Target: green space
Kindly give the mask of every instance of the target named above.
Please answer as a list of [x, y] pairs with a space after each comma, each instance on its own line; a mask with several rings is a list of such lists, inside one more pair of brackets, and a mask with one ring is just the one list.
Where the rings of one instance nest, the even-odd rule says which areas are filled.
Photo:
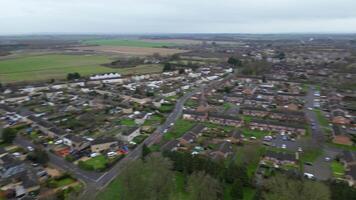
[[134, 143], [139, 144], [143, 142], [148, 136], [149, 135], [138, 135], [140, 136], [136, 136], [133, 140], [133, 142], [136, 142]]
[[328, 143], [329, 146], [340, 148], [345, 150], [356, 151], [356, 146], [354, 145], [350, 146], [348, 145], [338, 144], [332, 143]]
[[162, 42], [150, 42], [142, 40], [134, 40], [114, 39], [95, 39], [93, 40], [87, 40], [83, 42], [84, 44], [91, 45], [113, 46], [118, 46], [137, 47], [158, 47], [173, 46], [178, 45], [174, 43]]
[[133, 119], [125, 118], [127, 119], [123, 119], [119, 121], [120, 126], [121, 125], [128, 126], [135, 126], [136, 124], [134, 119]]
[[247, 137], [256, 137], [258, 139], [265, 137], [263, 136], [271, 135], [271, 132], [265, 131], [256, 130], [252, 130], [247, 128], [244, 128], [242, 131], [244, 136]]
[[102, 190], [96, 198], [96, 199], [101, 200], [111, 200], [115, 199], [116, 200], [120, 200], [120, 194], [122, 194], [123, 190], [122, 184], [122, 180], [120, 178], [116, 178], [103, 190]]
[[85, 161], [80, 161], [79, 163], [79, 167], [80, 167], [87, 170], [104, 170], [106, 167], [108, 162], [107, 158], [103, 155], [99, 155], [97, 156], [89, 159]]
[[191, 108], [195, 108], [199, 106], [197, 105], [199, 105], [197, 100], [189, 99], [188, 99], [184, 105], [190, 107]]
[[144, 126], [149, 126], [158, 125], [162, 123], [164, 119], [162, 116], [156, 114], [151, 116], [150, 115], [150, 119], [149, 117], [146, 121], [145, 119]]
[[322, 111], [318, 109], [315, 109], [314, 111], [317, 117], [317, 119], [321, 126], [326, 127], [330, 126], [329, 125], [329, 122], [327, 118], [323, 115]]
[[52, 188], [58, 188], [66, 186], [71, 184], [75, 182], [76, 182], [76, 180], [70, 177], [65, 175], [65, 176], [53, 179], [49, 179], [48, 182], [48, 186]]
[[252, 116], [244, 115], [243, 114], [242, 119], [245, 121], [243, 122], [250, 123], [253, 118]]
[[337, 178], [341, 178], [343, 177], [345, 173], [345, 169], [342, 163], [335, 161], [334, 160], [331, 164], [331, 168], [333, 173], [333, 176]]
[[160, 108], [159, 109], [160, 112], [164, 113], [168, 113], [172, 111], [173, 111], [174, 107], [174, 105], [172, 104], [162, 104]]
[[301, 154], [301, 160], [304, 162], [314, 162], [318, 157], [322, 155], [322, 150], [320, 149], [314, 149], [306, 151]]
[[170, 140], [181, 137], [181, 136], [189, 130], [194, 126], [195, 122], [185, 120], [181, 119], [180, 119], [178, 120], [177, 120], [173, 128], [168, 132], [164, 135], [164, 139], [166, 140]]
[[94, 74], [117, 72], [125, 75], [130, 74], [137, 74], [156, 73], [161, 72], [163, 68], [162, 65], [157, 64], [141, 65], [135, 67], [125, 68], [110, 68], [101, 65], [112, 61], [111, 57], [98, 55], [74, 55], [52, 54], [48, 54], [46, 55], [40, 55], [26, 56], [9, 59], [0, 60], [0, 79], [2, 83], [6, 83], [24, 81], [40, 81], [52, 79], [65, 79], [68, 73], [72, 73], [76, 72], [83, 76], [88, 76]]

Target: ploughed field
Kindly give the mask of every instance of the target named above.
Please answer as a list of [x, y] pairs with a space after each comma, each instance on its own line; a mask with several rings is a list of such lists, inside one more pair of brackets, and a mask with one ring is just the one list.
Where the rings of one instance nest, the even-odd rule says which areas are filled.
[[124, 74], [133, 74], [154, 73], [162, 71], [162, 65], [142, 65], [130, 68], [111, 68], [103, 66], [101, 64], [112, 62], [112, 58], [108, 56], [96, 55], [73, 55], [51, 54], [47, 55], [23, 56], [15, 58], [0, 60], [0, 83], [42, 81], [52, 79], [65, 79], [68, 73], [78, 72], [82, 76], [88, 76], [94, 74], [106, 73], [111, 72], [116, 72]]
[[155, 42], [156, 41], [135, 40], [131, 40], [115, 39], [95, 39], [93, 40], [87, 40], [83, 42], [84, 44], [91, 45], [111, 46], [118, 46], [137, 47], [147, 47], [151, 48], [158, 47], [163, 47], [174, 46], [177, 44], [173, 42], [163, 42], [159, 41]]

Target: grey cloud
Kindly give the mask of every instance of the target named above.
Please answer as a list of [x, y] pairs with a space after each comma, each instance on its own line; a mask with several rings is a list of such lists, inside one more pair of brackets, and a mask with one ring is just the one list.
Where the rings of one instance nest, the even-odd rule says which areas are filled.
[[59, 0], [11, 0], [1, 3], [0, 10], [0, 34], [52, 32], [65, 33], [140, 33], [205, 32], [250, 32], [254, 33], [275, 32], [356, 32], [356, 0], [350, 0]]

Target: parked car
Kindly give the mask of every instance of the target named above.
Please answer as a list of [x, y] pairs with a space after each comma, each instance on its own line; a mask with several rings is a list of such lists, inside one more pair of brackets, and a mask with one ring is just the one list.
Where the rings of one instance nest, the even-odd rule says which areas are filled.
[[33, 150], [34, 152], [34, 148], [30, 146], [27, 146], [27, 149], [32, 152]]
[[101, 154], [97, 153], [91, 153], [90, 156], [91, 157], [93, 158]]
[[115, 152], [108, 152], [107, 155], [109, 157], [113, 157], [117, 155], [117, 153]]
[[304, 177], [305, 177], [309, 179], [315, 179], [315, 176], [313, 174], [309, 173], [304, 173]]

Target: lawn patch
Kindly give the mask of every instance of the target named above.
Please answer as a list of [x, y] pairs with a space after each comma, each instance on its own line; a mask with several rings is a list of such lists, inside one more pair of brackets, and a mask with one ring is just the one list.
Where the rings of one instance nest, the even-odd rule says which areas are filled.
[[181, 137], [181, 136], [189, 130], [194, 126], [195, 122], [179, 119], [177, 121], [172, 129], [164, 135], [164, 139], [166, 140], [170, 140]]
[[120, 126], [121, 125], [128, 126], [135, 126], [136, 124], [134, 119], [133, 119], [125, 118], [127, 119], [123, 119], [119, 121]]
[[101, 171], [105, 169], [106, 169], [108, 161], [106, 157], [103, 155], [99, 155], [97, 156], [89, 159], [85, 161], [80, 161], [78, 165], [81, 168], [87, 170]]
[[318, 109], [315, 109], [314, 111], [317, 117], [317, 119], [320, 125], [324, 127], [328, 127], [329, 126], [329, 122], [327, 118], [323, 115], [322, 111]]
[[333, 173], [333, 176], [336, 178], [341, 178], [343, 177], [345, 173], [345, 169], [342, 163], [335, 161], [334, 160], [331, 164], [331, 168]]

